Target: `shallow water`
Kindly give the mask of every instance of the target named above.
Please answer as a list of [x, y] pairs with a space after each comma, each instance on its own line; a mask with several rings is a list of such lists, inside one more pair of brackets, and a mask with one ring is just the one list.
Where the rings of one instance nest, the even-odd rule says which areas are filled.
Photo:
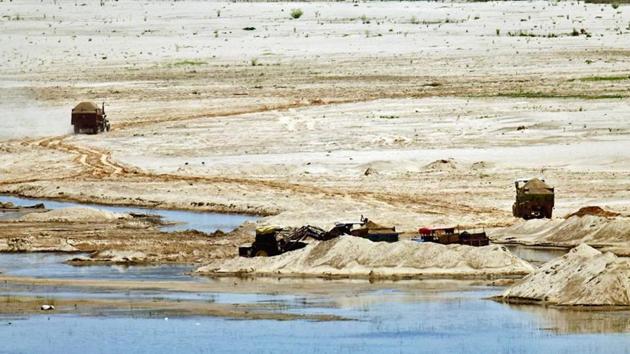
[[40, 203], [44, 203], [47, 209], [54, 209], [81, 206], [94, 208], [119, 213], [128, 213], [151, 214], [161, 216], [163, 221], [176, 223], [176, 224], [163, 227], [162, 231], [180, 231], [190, 229], [209, 233], [219, 230], [228, 232], [234, 229], [246, 221], [255, 221], [257, 217], [248, 215], [185, 211], [119, 206], [110, 206], [98, 204], [79, 203], [39, 199], [24, 198], [9, 196], [0, 196], [0, 202], [11, 202], [19, 206], [26, 206]]
[[568, 252], [568, 249], [547, 247], [543, 248], [520, 245], [502, 245], [506, 248], [514, 255], [537, 266], [539, 266], [554, 259], [562, 256]]
[[[143, 353], [268, 352], [307, 353], [384, 352], [443, 352], [476, 353], [484, 352], [621, 353], [630, 350], [627, 332], [630, 328], [628, 313], [579, 313], [534, 307], [514, 307], [481, 299], [496, 293], [498, 289], [487, 288], [468, 291], [443, 292], [428, 298], [420, 298], [422, 294], [417, 292], [379, 290], [347, 295], [340, 298], [320, 296], [297, 299], [283, 295], [262, 295], [264, 300], [249, 294], [250, 300], [280, 311], [295, 313], [326, 313], [349, 317], [350, 321], [315, 322], [311, 321], [232, 320], [209, 317], [165, 317], [160, 314], [131, 316], [87, 316], [46, 314], [23, 317], [0, 316], [0, 341], [3, 345], [0, 352], [64, 353], [75, 350], [92, 353]], [[580, 315], [585, 326], [575, 329], [572, 325]], [[243, 301], [242, 295], [235, 294], [234, 300]], [[610, 325], [588, 325], [599, 322]], [[227, 300], [232, 294], [222, 294]]]
[[191, 280], [191, 276], [186, 274], [192, 270], [192, 266], [174, 265], [146, 266], [116, 266], [104, 265], [74, 266], [62, 263], [81, 254], [70, 255], [61, 253], [0, 253], [0, 272], [7, 275], [42, 278], [60, 278], [132, 280]]
[[[317, 353], [340, 352], [453, 352], [468, 353], [491, 352], [566, 352], [585, 353], [594, 352], [621, 353], [629, 351], [630, 311], [604, 312], [563, 310], [530, 305], [511, 306], [486, 299], [500, 293], [502, 288], [477, 285], [473, 282], [432, 280], [372, 283], [362, 280], [348, 281], [259, 279], [250, 280], [197, 278], [186, 275], [182, 270], [172, 266], [119, 268], [107, 266], [75, 267], [59, 263], [71, 256], [58, 254], [0, 254], [0, 268], [6, 268], [7, 274], [53, 278], [77, 278], [131, 280], [174, 280], [204, 282], [208, 284], [207, 291], [194, 292], [165, 290], [158, 287], [147, 290], [119, 290], [107, 288], [106, 284], [96, 288], [65, 285], [0, 284], [0, 294], [7, 302], [20, 296], [38, 296], [44, 302], [54, 299], [112, 299], [129, 301], [130, 306], [118, 303], [119, 308], [100, 309], [93, 314], [71, 315], [50, 312], [40, 315], [0, 315], [0, 353], [65, 353], [79, 350], [89, 353], [165, 353], [244, 352], [313, 352]], [[320, 314], [341, 316], [350, 320], [321, 322], [302, 320], [281, 321], [263, 320], [233, 320], [214, 317], [165, 315], [159, 311], [131, 311], [131, 302], [138, 299], [186, 302], [204, 302], [253, 306], [255, 310], [297, 314]]]

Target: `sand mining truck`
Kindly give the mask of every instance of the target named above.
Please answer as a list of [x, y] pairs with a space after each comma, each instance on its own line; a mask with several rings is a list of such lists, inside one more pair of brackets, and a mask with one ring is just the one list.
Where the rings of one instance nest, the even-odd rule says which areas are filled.
[[551, 218], [554, 205], [554, 199], [555, 197], [554, 188], [546, 184], [544, 179], [532, 178], [534, 179], [520, 179], [515, 181], [516, 195], [516, 200], [513, 206], [513, 216], [525, 219], [544, 218]]
[[396, 231], [395, 227], [390, 227], [377, 224], [361, 216], [361, 222], [337, 222], [333, 228], [328, 233], [331, 238], [343, 235], [348, 235], [360, 237], [368, 239], [374, 242], [395, 242], [399, 240], [399, 232]]
[[92, 102], [81, 102], [72, 109], [71, 118], [71, 124], [73, 125], [75, 134], [83, 133], [94, 134], [110, 130], [110, 124], [107, 118], [104, 107], [104, 102], [100, 108]]
[[473, 246], [477, 247], [489, 245], [489, 239], [484, 231], [480, 232], [459, 231], [457, 227], [421, 227], [418, 231], [420, 238], [414, 238], [411, 240], [418, 242], [431, 242], [443, 244], [459, 244]]

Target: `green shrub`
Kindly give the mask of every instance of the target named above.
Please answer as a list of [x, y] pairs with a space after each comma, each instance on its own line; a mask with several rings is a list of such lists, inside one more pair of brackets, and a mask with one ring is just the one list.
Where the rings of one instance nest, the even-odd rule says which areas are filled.
[[292, 9], [290, 13], [290, 14], [293, 19], [297, 19], [301, 17], [303, 15], [303, 11], [301, 9], [297, 8], [298, 9]]

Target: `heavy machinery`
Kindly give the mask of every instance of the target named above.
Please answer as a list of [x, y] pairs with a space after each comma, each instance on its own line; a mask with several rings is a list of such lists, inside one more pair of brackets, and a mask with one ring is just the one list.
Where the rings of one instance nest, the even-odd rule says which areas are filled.
[[260, 227], [256, 229], [255, 241], [250, 245], [244, 245], [239, 247], [239, 255], [245, 257], [260, 257], [273, 256], [305, 247], [311, 240], [326, 241], [344, 235], [356, 236], [365, 238], [375, 242], [383, 241], [388, 242], [393, 242], [398, 241], [399, 234], [395, 231], [395, 227], [385, 227], [372, 222], [365, 218], [361, 217], [361, 222], [352, 222], [336, 223], [334, 227], [329, 231], [310, 225], [306, 225], [299, 228], [286, 228], [274, 226]]
[[519, 179], [515, 181], [516, 195], [516, 200], [513, 206], [513, 216], [522, 218], [526, 220], [536, 218], [551, 218], [554, 205], [554, 199], [555, 197], [554, 188], [546, 184], [544, 179], [533, 178], [531, 179]]
[[287, 228], [272, 226], [260, 227], [256, 229], [255, 241], [250, 245], [239, 246], [239, 255], [245, 257], [262, 257], [273, 256], [305, 247], [308, 243], [308, 239], [324, 241], [331, 238], [325, 230], [314, 226], [307, 225], [299, 228]]
[[81, 133], [83, 132], [91, 134], [96, 134], [99, 132], [110, 131], [110, 124], [105, 113], [104, 102], [100, 108], [92, 102], [81, 102], [72, 109], [71, 118], [71, 124], [73, 125], [75, 134]]
[[472, 232], [464, 231], [460, 232], [454, 227], [447, 227], [437, 228], [423, 227], [418, 230], [420, 237], [419, 241], [426, 242], [433, 242], [443, 244], [460, 244], [474, 246], [484, 246], [489, 245], [489, 239], [484, 231], [480, 232]]

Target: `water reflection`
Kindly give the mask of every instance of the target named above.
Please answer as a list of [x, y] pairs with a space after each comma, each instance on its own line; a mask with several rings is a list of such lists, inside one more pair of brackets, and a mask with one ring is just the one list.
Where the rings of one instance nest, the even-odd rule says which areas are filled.
[[591, 333], [625, 333], [630, 332], [630, 310], [608, 311], [602, 311], [597, 309], [587, 308], [576, 308], [576, 309], [535, 305], [525, 305], [503, 304], [511, 309], [523, 312], [541, 320], [543, 324], [541, 329], [555, 333], [560, 334]]

